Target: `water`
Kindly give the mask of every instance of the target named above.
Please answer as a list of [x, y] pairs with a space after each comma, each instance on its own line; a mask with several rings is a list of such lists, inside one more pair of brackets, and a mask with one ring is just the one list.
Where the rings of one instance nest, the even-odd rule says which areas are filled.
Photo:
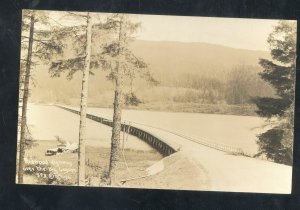
[[[215, 142], [227, 145], [242, 148], [246, 153], [254, 154], [258, 151], [257, 139], [257, 135], [263, 131], [262, 127], [265, 120], [259, 117], [212, 114], [169, 112], [133, 110], [123, 110], [122, 115], [122, 121], [128, 122], [130, 121], [164, 129], [198, 139], [204, 140], [210, 142]], [[87, 112], [100, 116], [112, 119], [113, 111], [112, 109], [100, 108], [89, 108]]]
[[[182, 134], [196, 139], [219, 143], [235, 147], [241, 147], [245, 153], [254, 154], [258, 151], [257, 139], [257, 135], [263, 131], [262, 126], [265, 120], [259, 117], [210, 114], [193, 113], [149, 111], [139, 110], [123, 110], [122, 115], [122, 121], [127, 123], [132, 122], [159, 128]], [[29, 125], [35, 139], [46, 140], [55, 139], [55, 135], [71, 142], [77, 141], [78, 137], [79, 120], [79, 116], [54, 106], [35, 105], [31, 104], [28, 111], [28, 117]], [[109, 141], [111, 133], [111, 128], [92, 121], [88, 119], [88, 138], [91, 140], [102, 140], [106, 142], [106, 146], [109, 146]], [[88, 108], [88, 113], [112, 119], [113, 113], [113, 109], [103, 108]]]
[[[63, 140], [72, 143], [78, 143], [79, 135], [79, 115], [75, 114], [54, 106], [41, 105], [29, 104], [27, 113], [28, 119], [28, 126], [31, 134], [34, 140], [40, 141], [47, 140], [51, 140], [55, 141], [58, 137]], [[101, 124], [91, 120], [87, 120], [87, 139], [86, 144], [92, 146], [110, 147], [111, 141], [111, 127]], [[128, 148], [140, 150], [144, 150], [148, 151], [152, 149], [148, 144], [141, 140], [136, 137], [130, 135], [126, 136], [125, 134], [125, 138], [124, 148]], [[123, 133], [121, 136], [123, 140]]]

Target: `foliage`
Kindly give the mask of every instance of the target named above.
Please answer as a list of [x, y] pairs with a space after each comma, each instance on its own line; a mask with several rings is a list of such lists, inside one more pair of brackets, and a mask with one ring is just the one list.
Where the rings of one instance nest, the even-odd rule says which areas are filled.
[[31, 148], [36, 146], [39, 144], [35, 141], [37, 140], [34, 140], [31, 134], [27, 125], [26, 126], [25, 144], [25, 149], [31, 149]]
[[272, 90], [269, 84], [267, 84], [264, 80], [259, 77], [258, 73], [260, 69], [255, 66], [239, 65], [234, 67], [232, 71], [228, 73], [225, 88], [225, 94], [224, 92], [225, 99], [228, 104], [248, 104], [252, 103], [251, 97], [255, 96], [263, 96], [272, 95]]
[[131, 92], [131, 93], [124, 94], [125, 104], [125, 105], [129, 106], [127, 105], [137, 106], [141, 103], [143, 102], [139, 99], [137, 97], [134, 93]]
[[[22, 27], [22, 35], [21, 37], [22, 47], [20, 71], [20, 82], [19, 86], [21, 90], [19, 94], [20, 98], [22, 101], [22, 106], [20, 127], [20, 139], [19, 162], [18, 179], [18, 183], [23, 183], [23, 177], [24, 171], [23, 171], [25, 152], [26, 147], [32, 147], [33, 145], [31, 138], [26, 138], [27, 116], [27, 106], [29, 95], [30, 79], [32, 79], [32, 68], [37, 64], [36, 60], [47, 61], [54, 52], [60, 53], [62, 43], [53, 37], [45, 36], [43, 38], [39, 37], [36, 25], [48, 26], [48, 17], [47, 13], [43, 12], [37, 13], [39, 12], [28, 10], [23, 10]], [[26, 51], [25, 56], [23, 53]]]
[[61, 144], [66, 144], [66, 141], [64, 140], [59, 136], [55, 136], [56, 141], [57, 141]]
[[258, 144], [261, 149], [261, 151], [255, 156], [258, 156], [262, 154], [265, 154], [267, 158], [273, 160], [278, 163], [286, 164], [290, 165], [292, 162], [292, 150], [291, 152], [292, 147], [283, 146], [282, 142], [282, 138], [283, 140], [285, 134], [284, 129], [278, 126], [277, 126], [259, 135], [259, 140]]
[[[148, 65], [142, 58], [138, 57], [133, 53], [129, 47], [131, 42], [134, 40], [134, 36], [141, 24], [132, 22], [127, 15], [121, 14], [112, 14], [111, 16], [107, 17], [106, 22], [102, 24], [102, 28], [108, 31], [111, 36], [110, 40], [103, 45], [103, 50], [101, 54], [101, 63], [103, 68], [110, 71], [108, 78], [112, 81], [116, 76], [117, 72], [116, 71], [120, 70], [120, 74], [124, 77], [128, 78], [133, 79], [138, 75], [145, 80], [152, 84], [156, 85], [159, 83], [153, 77], [149, 70]], [[119, 67], [117, 70], [116, 63], [118, 63]]]
[[291, 21], [279, 21], [278, 25], [276, 25], [273, 32], [269, 35], [268, 40], [270, 47], [271, 55], [273, 60], [260, 59], [260, 64], [264, 69], [260, 75], [262, 79], [270, 83], [276, 92], [276, 97], [257, 97], [253, 99], [258, 108], [257, 113], [261, 116], [269, 119], [276, 118], [276, 122], [272, 128], [263, 133], [258, 136], [259, 151], [258, 155], [265, 154], [266, 157], [276, 162], [292, 165], [293, 141], [294, 107], [295, 70], [296, 52], [296, 23]]
[[[47, 63], [54, 54], [61, 54], [64, 46], [63, 39], [65, 35], [63, 32], [62, 34], [60, 29], [59, 31], [56, 27], [49, 24], [50, 17], [48, 13], [44, 11], [25, 10], [23, 11], [22, 26], [22, 37], [21, 35], [22, 43], [22, 48], [27, 50], [28, 46], [29, 38], [28, 36], [29, 30], [30, 19], [32, 16], [36, 25], [41, 26], [49, 29], [45, 30], [40, 30], [36, 29], [34, 30], [33, 45], [33, 53], [32, 51], [33, 60], [31, 61], [38, 60]], [[26, 63], [26, 60], [22, 59], [20, 60]]]
[[140, 26], [140, 23], [133, 23], [126, 14], [113, 14], [107, 17], [106, 21], [102, 26], [102, 28], [108, 31], [111, 35], [111, 39], [104, 44], [102, 53], [101, 54], [101, 59], [97, 65], [101, 62], [102, 68], [109, 70], [107, 78], [115, 83], [114, 99], [114, 104], [113, 125], [111, 141], [111, 150], [108, 175], [109, 179], [107, 184], [112, 184], [116, 181], [114, 176], [119, 157], [119, 147], [121, 127], [121, 116], [123, 100], [123, 92], [125, 79], [128, 78], [130, 82], [131, 90], [130, 94], [125, 94], [125, 104], [137, 105], [141, 102], [134, 93], [132, 88], [133, 82], [137, 74], [138, 75], [150, 83], [156, 84], [157, 82], [152, 76], [145, 61], [134, 54], [129, 47], [130, 46], [130, 42], [134, 40], [134, 36]]
[[[37, 179], [38, 183], [50, 185], [50, 184], [55, 185], [69, 185], [73, 184], [71, 179], [61, 175], [54, 170], [54, 166], [52, 164], [48, 163], [44, 164], [40, 163], [27, 163], [25, 166], [26, 170], [24, 171], [26, 175], [33, 176], [35, 176]], [[41, 171], [37, 170], [39, 169], [43, 169]]]

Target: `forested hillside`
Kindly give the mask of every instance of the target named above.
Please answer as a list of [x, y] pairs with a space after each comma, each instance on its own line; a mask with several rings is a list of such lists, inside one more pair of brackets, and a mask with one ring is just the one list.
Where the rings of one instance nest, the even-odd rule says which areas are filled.
[[[258, 63], [259, 58], [269, 58], [268, 52], [239, 49], [236, 49], [224, 46], [204, 43], [159, 42], [138, 40], [132, 43], [131, 47], [135, 54], [145, 59], [154, 77], [160, 83], [156, 86], [150, 86], [145, 82], [141, 80], [134, 80], [132, 89], [142, 103], [138, 106], [142, 108], [161, 110], [173, 108], [173, 111], [182, 111], [201, 112], [202, 109], [192, 109], [186, 108], [193, 104], [197, 106], [201, 104], [225, 105], [247, 105], [251, 104], [251, 96], [264, 96], [273, 95], [273, 91], [269, 85], [256, 74], [262, 70]], [[71, 81], [65, 81], [65, 77], [49, 79], [48, 66], [39, 65], [33, 72], [34, 80], [37, 81], [32, 87], [31, 102], [42, 103], [55, 103], [78, 104], [80, 97], [80, 74], [75, 74]], [[90, 77], [89, 88], [89, 104], [93, 106], [107, 107], [111, 106], [113, 99], [113, 87], [110, 81], [106, 77], [107, 73], [100, 70], [95, 70], [94, 75]], [[129, 80], [127, 83], [127, 91], [130, 91]]]

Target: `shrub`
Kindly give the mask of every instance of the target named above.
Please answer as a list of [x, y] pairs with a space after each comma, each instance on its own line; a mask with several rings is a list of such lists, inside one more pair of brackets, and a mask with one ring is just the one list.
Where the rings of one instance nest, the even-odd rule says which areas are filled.
[[27, 175], [31, 176], [35, 176], [40, 184], [46, 184], [51, 185], [49, 184], [60, 185], [71, 185], [72, 183], [71, 179], [66, 177], [59, 174], [49, 162], [45, 161], [44, 163], [41, 162], [25, 163], [24, 173]]

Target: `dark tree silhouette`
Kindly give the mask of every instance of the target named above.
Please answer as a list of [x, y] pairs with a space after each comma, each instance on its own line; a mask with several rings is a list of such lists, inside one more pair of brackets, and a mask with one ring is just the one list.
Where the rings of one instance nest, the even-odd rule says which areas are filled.
[[294, 106], [295, 73], [296, 67], [296, 23], [289, 21], [279, 21], [278, 25], [276, 25], [273, 32], [269, 35], [268, 40], [270, 47], [271, 55], [273, 60], [260, 59], [260, 64], [264, 69], [260, 75], [262, 79], [270, 83], [275, 90], [276, 94], [276, 97], [258, 97], [253, 100], [258, 108], [257, 112], [260, 116], [268, 118], [269, 120], [276, 119], [273, 123], [272, 128], [263, 133], [258, 136], [259, 153], [257, 155], [265, 154], [266, 157], [276, 162], [290, 165], [292, 164], [293, 144]]

